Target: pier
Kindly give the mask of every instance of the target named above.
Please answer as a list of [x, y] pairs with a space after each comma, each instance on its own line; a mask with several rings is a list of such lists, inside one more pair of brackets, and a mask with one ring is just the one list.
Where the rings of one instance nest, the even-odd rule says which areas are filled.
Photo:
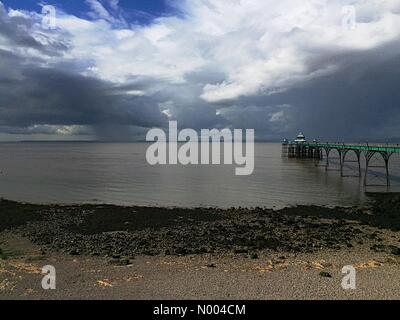
[[[320, 161], [325, 160], [325, 165], [326, 171], [330, 169], [333, 151], [336, 151], [339, 156], [340, 172], [341, 177], [357, 177], [361, 178], [363, 176], [361, 162], [365, 158], [364, 182], [364, 186], [381, 186], [379, 185], [369, 184], [368, 175], [372, 168], [379, 168], [384, 170], [386, 185], [388, 188], [391, 184], [390, 177], [390, 159], [394, 153], [400, 153], [400, 146], [396, 145], [362, 144], [340, 143], [321, 143], [316, 140], [312, 142], [308, 142], [303, 134], [300, 133], [294, 141], [284, 140], [282, 146], [282, 154], [284, 157], [301, 159], [314, 159]], [[344, 174], [344, 168], [346, 163], [355, 163], [357, 174], [349, 176]], [[375, 155], [379, 155], [383, 161], [383, 165], [373, 165], [371, 161]], [[353, 154], [355, 159], [349, 159], [349, 154]]]

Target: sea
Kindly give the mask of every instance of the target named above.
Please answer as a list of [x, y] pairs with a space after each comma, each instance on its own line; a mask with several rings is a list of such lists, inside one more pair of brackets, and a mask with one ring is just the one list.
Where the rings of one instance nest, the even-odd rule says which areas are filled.
[[[364, 188], [363, 178], [355, 177], [340, 177], [338, 159], [333, 159], [328, 172], [324, 166], [325, 161], [289, 159], [282, 156], [282, 147], [280, 143], [255, 143], [254, 174], [247, 176], [235, 176], [236, 165], [174, 165], [152, 166], [147, 163], [146, 158], [147, 143], [52, 142], [20, 142], [18, 143], [0, 143], [0, 197], [5, 199], [40, 204], [111, 204], [128, 206], [199, 207], [256, 207], [279, 208], [298, 205], [348, 206], [361, 205], [368, 199], [364, 191], [379, 192], [400, 192], [400, 156], [395, 154], [392, 158], [390, 164], [392, 186], [388, 189], [384, 184], [383, 170], [375, 167], [369, 179], [379, 186]], [[346, 175], [355, 175], [359, 172], [350, 163], [345, 167]]]

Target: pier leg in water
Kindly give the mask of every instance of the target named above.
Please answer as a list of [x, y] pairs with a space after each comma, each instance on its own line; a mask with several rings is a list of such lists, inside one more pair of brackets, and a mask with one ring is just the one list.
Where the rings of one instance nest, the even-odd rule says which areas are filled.
[[385, 158], [386, 174], [387, 183], [387, 187], [390, 187], [391, 184], [390, 179], [389, 165], [389, 161], [391, 156], [391, 154], [386, 154]]
[[329, 157], [331, 150], [332, 149], [326, 148], [325, 147], [326, 157], [326, 172], [328, 169], [330, 164], [329, 161]]
[[[367, 151], [365, 155], [366, 159], [366, 166], [364, 182], [364, 187], [369, 186], [368, 182], [368, 178], [369, 168], [383, 168], [385, 169], [386, 179], [386, 187], [390, 187], [391, 182], [390, 181], [389, 160], [393, 153], [383, 152]], [[372, 166], [371, 167], [370, 162], [373, 157], [373, 156], [378, 153], [382, 156], [385, 164], [384, 166]]]
[[[360, 177], [362, 176], [361, 167], [361, 151], [357, 150], [354, 150], [348, 149], [343, 152], [342, 153], [342, 161], [341, 176], [344, 177]], [[357, 163], [358, 167], [358, 175], [344, 175], [344, 169], [345, 163]], [[346, 160], [346, 156], [352, 151], [354, 152], [356, 156], [356, 160]]]

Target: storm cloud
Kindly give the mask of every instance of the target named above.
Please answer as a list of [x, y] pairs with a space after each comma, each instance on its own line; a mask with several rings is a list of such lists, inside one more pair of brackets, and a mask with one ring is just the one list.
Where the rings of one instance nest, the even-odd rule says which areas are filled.
[[204, 128], [254, 128], [258, 139], [274, 140], [292, 136], [302, 129], [310, 137], [332, 140], [400, 139], [399, 121], [400, 45], [400, 0], [382, 1], [340, 1], [308, 0], [301, 3], [285, 0], [279, 2], [264, 0], [211, 1], [207, 0], [173, 2], [179, 15], [160, 17], [145, 26], [130, 23], [118, 2], [92, 0], [88, 2], [88, 18], [81, 18], [57, 9], [57, 29], [51, 30], [43, 29], [40, 14], [0, 6], [0, 134], [28, 136], [42, 134], [59, 138], [83, 135], [102, 140], [143, 139], [147, 128], [167, 126], [168, 120], [177, 120], [180, 126], [199, 130]]
[[[62, 69], [40, 67], [22, 62], [21, 58], [4, 51], [0, 51], [0, 61], [2, 61], [2, 70], [6, 71], [0, 78], [0, 127], [8, 128], [7, 133], [16, 132], [20, 134], [26, 130], [26, 134], [39, 133], [51, 133], [48, 128], [55, 127], [55, 133], [60, 133], [60, 127], [70, 126], [76, 129], [85, 126], [96, 128], [95, 133], [102, 129], [113, 127], [114, 131], [129, 132], [126, 127], [133, 126], [147, 127], [158, 126], [163, 126], [167, 117], [160, 112], [157, 101], [151, 98], [135, 94], [134, 88], [141, 88], [140, 84], [127, 87], [121, 87], [115, 84]], [[126, 138], [114, 132], [113, 139]], [[66, 129], [65, 134], [70, 133]], [[77, 133], [75, 129], [71, 132]], [[106, 138], [106, 134], [101, 137]]]

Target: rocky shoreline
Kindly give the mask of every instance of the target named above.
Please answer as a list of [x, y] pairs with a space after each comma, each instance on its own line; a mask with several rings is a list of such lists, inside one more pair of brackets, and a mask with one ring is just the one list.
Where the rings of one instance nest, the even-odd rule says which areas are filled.
[[400, 255], [400, 194], [370, 194], [371, 202], [364, 207], [342, 208], [333, 208], [310, 206], [301, 206], [274, 211], [270, 209], [258, 208], [249, 209], [239, 208], [224, 209], [208, 208], [182, 209], [174, 208], [122, 207], [107, 205], [89, 205], [71, 206], [23, 204], [0, 199], [0, 232], [7, 230], [23, 235], [42, 248], [42, 252], [58, 252], [73, 255], [84, 255], [108, 257], [121, 264], [127, 263], [137, 255], [174, 255], [178, 256], [204, 254], [243, 255], [255, 259], [267, 252], [292, 253], [310, 253], [322, 250], [344, 250], [360, 246], [378, 252]]

